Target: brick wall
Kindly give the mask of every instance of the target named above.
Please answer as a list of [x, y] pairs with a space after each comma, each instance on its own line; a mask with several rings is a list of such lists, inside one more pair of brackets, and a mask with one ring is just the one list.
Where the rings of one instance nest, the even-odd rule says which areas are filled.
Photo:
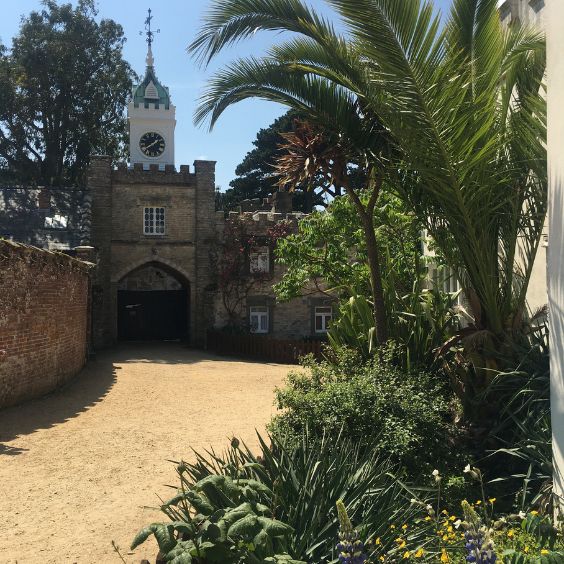
[[86, 362], [88, 330], [88, 308], [89, 266], [68, 256], [6, 241], [0, 239], [0, 408], [45, 394], [66, 382], [79, 372]]

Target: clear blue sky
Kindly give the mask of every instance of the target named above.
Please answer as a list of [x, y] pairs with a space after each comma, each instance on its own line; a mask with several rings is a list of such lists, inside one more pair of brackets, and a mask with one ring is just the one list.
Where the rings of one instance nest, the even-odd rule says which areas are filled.
[[[259, 52], [272, 43], [273, 36], [259, 34], [251, 41], [240, 44], [224, 52], [207, 71], [202, 71], [186, 53], [186, 46], [194, 37], [202, 15], [214, 0], [167, 0], [163, 2], [148, 0], [98, 0], [99, 17], [112, 18], [122, 25], [128, 40], [125, 47], [125, 57], [139, 74], [143, 73], [145, 65], [146, 45], [139, 33], [142, 28], [148, 7], [153, 9], [154, 26], [162, 31], [156, 39], [153, 49], [157, 74], [162, 83], [168, 86], [177, 109], [176, 150], [176, 165], [193, 163], [194, 159], [203, 158], [217, 161], [217, 182], [225, 191], [234, 175], [235, 168], [252, 147], [252, 143], [259, 129], [268, 126], [273, 120], [284, 112], [284, 108], [271, 103], [254, 100], [241, 103], [229, 109], [220, 120], [213, 132], [194, 127], [192, 118], [199, 94], [202, 90], [206, 79], [215, 68], [237, 56]], [[18, 0], [14, 2], [3, 1], [0, 23], [0, 39], [7, 47], [18, 30], [21, 16], [41, 8], [41, 0]], [[323, 0], [311, 0], [311, 4], [320, 10], [328, 11]], [[451, 0], [435, 0], [437, 7], [445, 11]]]

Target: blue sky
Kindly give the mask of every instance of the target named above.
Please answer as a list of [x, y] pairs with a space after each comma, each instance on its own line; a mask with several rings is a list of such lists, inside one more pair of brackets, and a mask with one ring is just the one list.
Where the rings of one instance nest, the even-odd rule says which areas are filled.
[[[271, 44], [273, 36], [259, 34], [251, 41], [240, 44], [224, 52], [208, 70], [201, 70], [186, 53], [186, 47], [196, 34], [202, 15], [214, 0], [167, 0], [163, 3], [149, 0], [98, 0], [99, 17], [112, 18], [122, 25], [128, 40], [125, 47], [125, 57], [139, 74], [143, 73], [145, 64], [146, 44], [140, 35], [148, 7], [153, 9], [154, 26], [161, 30], [155, 41], [153, 49], [157, 74], [162, 83], [168, 86], [177, 109], [176, 146], [176, 165], [193, 163], [194, 159], [203, 158], [217, 161], [217, 183], [223, 190], [227, 189], [236, 167], [252, 147], [252, 143], [259, 129], [267, 126], [286, 110], [280, 106], [256, 100], [243, 102], [229, 109], [222, 117], [213, 132], [193, 126], [193, 113], [207, 77], [218, 67], [236, 57], [259, 53]], [[2, 2], [2, 17], [0, 21], [0, 40], [9, 47], [12, 37], [18, 32], [21, 16], [41, 8], [41, 0], [18, 0], [14, 2]], [[450, 5], [450, 0], [435, 0], [436, 6], [444, 11]], [[310, 0], [311, 4], [321, 10], [327, 10], [323, 0]]]

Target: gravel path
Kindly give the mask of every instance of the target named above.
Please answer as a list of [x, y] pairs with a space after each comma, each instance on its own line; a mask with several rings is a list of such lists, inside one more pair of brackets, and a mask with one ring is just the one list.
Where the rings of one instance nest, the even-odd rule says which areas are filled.
[[159, 505], [158, 497], [167, 498], [172, 491], [165, 484], [176, 484], [174, 466], [166, 461], [190, 457], [191, 448], [202, 449], [212, 446], [221, 451], [234, 433], [251, 445], [255, 445], [255, 428], [262, 430], [274, 411], [273, 388], [283, 382], [289, 366], [230, 360], [183, 348], [177, 344], [160, 344], [123, 346], [101, 354], [66, 388], [42, 399], [0, 412], [0, 563], [57, 563], [104, 564], [120, 561], [110, 545], [112, 540], [116, 541], [128, 563], [137, 563], [144, 557], [154, 563], [155, 545], [147, 543], [131, 554], [128, 546], [139, 528], [160, 517], [156, 510], [145, 507]]

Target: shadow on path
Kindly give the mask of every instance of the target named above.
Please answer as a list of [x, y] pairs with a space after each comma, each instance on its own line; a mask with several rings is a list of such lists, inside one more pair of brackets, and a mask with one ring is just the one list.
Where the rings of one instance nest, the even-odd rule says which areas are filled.
[[[195, 349], [176, 341], [161, 341], [157, 342], [145, 341], [130, 341], [120, 343], [114, 350], [114, 362], [119, 363], [126, 363], [130, 362], [160, 364], [192, 364], [202, 362], [239, 362], [247, 364], [255, 364], [265, 366], [280, 366], [280, 363], [270, 362], [260, 359], [241, 356], [220, 355], [210, 350]], [[298, 365], [288, 365], [293, 368]]]
[[85, 411], [103, 399], [112, 387], [116, 379], [116, 368], [110, 355], [104, 353], [95, 360], [90, 361], [81, 373], [63, 387], [41, 398], [29, 401], [19, 405], [0, 410], [0, 455], [15, 455], [20, 454], [26, 450], [2, 444], [10, 441], [22, 435], [30, 434], [39, 429], [48, 428], [74, 417]]
[[0, 455], [14, 456], [27, 451], [14, 445], [3, 444], [11, 441], [20, 436], [30, 434], [40, 429], [44, 429], [54, 426], [79, 415], [104, 399], [116, 381], [119, 374], [120, 365], [131, 363], [145, 363], [159, 365], [185, 365], [210, 362], [239, 362], [263, 364], [258, 361], [251, 361], [217, 356], [205, 351], [192, 349], [181, 343], [175, 342], [131, 342], [122, 343], [115, 347], [98, 353], [87, 365], [81, 373], [63, 387], [43, 397], [12, 407], [0, 411]]

